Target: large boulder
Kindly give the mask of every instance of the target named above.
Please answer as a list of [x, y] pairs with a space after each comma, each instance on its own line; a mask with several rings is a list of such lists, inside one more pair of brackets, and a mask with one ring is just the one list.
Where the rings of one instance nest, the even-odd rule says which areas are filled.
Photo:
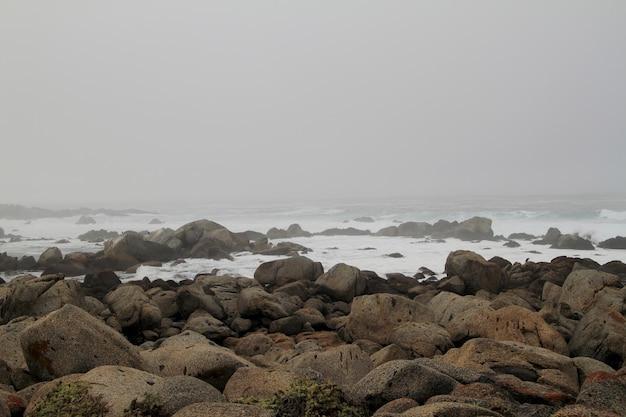
[[352, 386], [373, 369], [373, 365], [369, 356], [356, 345], [344, 345], [331, 348], [321, 352], [310, 352], [302, 354], [287, 362], [286, 366], [290, 369], [304, 373], [310, 370], [317, 372], [326, 380], [330, 380], [344, 390]]
[[506, 341], [502, 342], [483, 338], [476, 338], [466, 342], [459, 348], [451, 349], [442, 356], [440, 360], [478, 372], [489, 374], [506, 374], [514, 376], [522, 380], [551, 386], [573, 395], [577, 395], [579, 387], [577, 368], [571, 358], [540, 347], [536, 347], [517, 342]]
[[562, 286], [561, 292], [558, 302], [569, 306], [572, 311], [579, 313], [585, 313], [595, 306], [611, 308], [622, 313], [626, 313], [626, 290], [617, 275], [590, 269], [574, 269], [567, 277]]
[[216, 388], [222, 391], [231, 376], [239, 367], [254, 366], [252, 363], [236, 355], [231, 351], [210, 341], [200, 334], [190, 331], [186, 331], [165, 340], [157, 349], [141, 352], [142, 357], [145, 361], [148, 371], [161, 376], [169, 376], [186, 375], [193, 376], [211, 384]]
[[474, 295], [480, 290], [484, 290], [494, 294], [499, 292], [502, 287], [503, 281], [503, 274], [498, 264], [486, 261], [481, 255], [474, 252], [465, 250], [458, 250], [450, 253], [446, 259], [445, 270], [448, 276], [458, 276], [464, 281], [466, 294]]
[[246, 288], [257, 285], [255, 281], [245, 277], [218, 276], [214, 275], [197, 275], [193, 284], [200, 285], [205, 293], [212, 295], [223, 308], [226, 318], [221, 318], [218, 314], [216, 317], [227, 321], [231, 318], [235, 317], [237, 313], [237, 300], [239, 292]]
[[593, 358], [603, 362], [616, 369], [618, 369], [622, 367], [626, 358], [626, 320], [623, 315], [617, 311], [604, 307], [594, 307], [585, 314], [576, 327], [569, 343], [569, 348], [572, 355], [579, 356], [585, 356]]
[[243, 235], [233, 233], [223, 226], [215, 222], [204, 219], [201, 219], [184, 225], [175, 231], [167, 240], [165, 245], [176, 251], [182, 257], [190, 256], [195, 247], [196, 257], [204, 250], [200, 248], [206, 248], [205, 256], [210, 256], [212, 252], [207, 249], [214, 248], [220, 249], [215, 254], [223, 253], [229, 253], [246, 249], [249, 247], [249, 242]]
[[85, 275], [83, 282], [83, 288], [85, 295], [94, 297], [102, 301], [105, 295], [121, 284], [121, 281], [117, 274], [111, 270], [105, 270], [94, 273]]
[[248, 398], [253, 398], [256, 400], [264, 400], [272, 398], [278, 392], [285, 389], [292, 383], [298, 380], [302, 376], [295, 372], [288, 370], [283, 367], [277, 368], [242, 367], [237, 369], [227, 382], [223, 394], [229, 401], [233, 401]]
[[404, 222], [397, 226], [397, 235], [406, 237], [421, 238], [431, 234], [432, 230], [432, 225], [428, 223], [424, 222]]
[[442, 326], [446, 326], [450, 321], [456, 317], [462, 317], [465, 311], [478, 307], [489, 307], [490, 301], [470, 295], [466, 296], [462, 296], [448, 291], [442, 291], [435, 296], [428, 302], [428, 306], [434, 314], [434, 321]]
[[159, 328], [162, 318], [161, 311], [157, 305], [146, 295], [142, 287], [132, 284], [125, 284], [120, 286], [105, 296], [103, 301], [116, 316], [118, 321], [123, 329], [131, 331], [153, 330]]
[[559, 237], [558, 241], [552, 245], [552, 248], [562, 249], [579, 250], [595, 250], [593, 243], [589, 240], [582, 237], [576, 234], [566, 234]]
[[139, 263], [151, 261], [155, 261], [166, 262], [174, 259], [178, 256], [173, 249], [165, 245], [149, 241], [144, 239], [143, 235], [135, 232], [126, 232], [122, 235], [107, 241], [104, 248], [104, 257], [109, 259], [116, 263], [117, 267], [121, 270], [125, 270], [130, 267]]
[[617, 237], [610, 238], [603, 241], [598, 244], [598, 247], [606, 249], [626, 249], [626, 237], [622, 236], [615, 236]]
[[74, 373], [83, 373], [102, 365], [119, 365], [132, 367], [138, 369], [144, 369], [144, 365], [134, 346], [120, 334], [102, 322], [85, 311], [68, 303], [60, 309], [49, 314], [22, 331], [20, 338], [23, 353], [30, 372], [40, 380], [47, 380]]
[[199, 280], [189, 285], [185, 285], [178, 288], [176, 296], [176, 301], [179, 312], [182, 317], [187, 317], [198, 309], [205, 310], [214, 317], [221, 320], [227, 317], [226, 313], [220, 301], [209, 287]]
[[15, 318], [26, 315], [31, 315], [32, 309], [40, 296], [41, 296], [59, 281], [63, 280], [64, 276], [61, 274], [56, 274], [37, 277], [32, 275], [23, 275], [12, 279], [9, 283], [0, 286], [0, 325], [6, 323]]
[[496, 310], [482, 309], [469, 320], [464, 320], [465, 325], [463, 333], [472, 337], [480, 337], [500, 341], [516, 341], [532, 346], [545, 348], [565, 356], [569, 356], [569, 349], [563, 336], [544, 320], [538, 313], [519, 306], [512, 305]]
[[382, 364], [375, 368], [362, 378], [352, 387], [347, 392], [348, 398], [358, 403], [365, 403], [371, 411], [391, 401], [400, 398], [410, 398], [420, 403], [424, 403], [429, 398], [435, 395], [448, 394], [459, 384], [456, 380], [438, 371], [411, 360], [393, 360]]
[[241, 317], [260, 317], [264, 316], [275, 320], [286, 317], [290, 315], [298, 309], [291, 310], [285, 305], [277, 295], [266, 291], [262, 287], [254, 286], [242, 290], [238, 296], [237, 302], [238, 312]]
[[488, 240], [493, 239], [494, 233], [491, 227], [492, 225], [492, 220], [487, 218], [475, 216], [460, 223], [454, 228], [454, 237], [463, 240]]
[[0, 346], [2, 347], [0, 350], [0, 362], [5, 362], [11, 369], [27, 369], [26, 363], [22, 349], [20, 338], [22, 331], [23, 331], [37, 320], [33, 317], [29, 317], [24, 316], [13, 320], [7, 324], [0, 326]]
[[324, 273], [323, 268], [320, 262], [315, 262], [308, 258], [303, 256], [298, 256], [262, 263], [256, 270], [253, 278], [263, 286], [270, 289], [283, 286], [292, 282], [301, 280], [314, 281]]
[[389, 335], [396, 327], [409, 322], [432, 322], [434, 316], [428, 307], [401, 295], [387, 294], [364, 295], [354, 298], [345, 326], [341, 329], [343, 337], [350, 341], [361, 339], [369, 340], [383, 345], [387, 344]]
[[43, 252], [40, 256], [37, 262], [40, 267], [44, 268], [61, 262], [63, 258], [62, 253], [58, 247], [50, 247]]
[[341, 263], [339, 263], [322, 275], [315, 281], [318, 286], [319, 292], [329, 295], [332, 299], [349, 303], [357, 296], [362, 295], [365, 291], [367, 283], [365, 276], [358, 268]]
[[427, 323], [407, 322], [393, 329], [389, 335], [387, 343], [397, 345], [409, 353], [411, 357], [418, 358], [425, 357], [430, 358], [444, 353], [454, 346], [453, 345], [450, 335], [446, 329], [434, 323]]

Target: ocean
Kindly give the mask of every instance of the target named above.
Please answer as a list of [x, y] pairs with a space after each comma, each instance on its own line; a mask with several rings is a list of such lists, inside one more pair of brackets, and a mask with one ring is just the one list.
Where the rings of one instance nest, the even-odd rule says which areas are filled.
[[[340, 262], [374, 272], [383, 277], [389, 273], [415, 274], [423, 266], [439, 274], [443, 273], [446, 258], [451, 251], [462, 249], [474, 251], [486, 258], [500, 256], [512, 262], [547, 261], [559, 256], [590, 258], [601, 264], [615, 260], [626, 262], [626, 250], [598, 249], [597, 243], [616, 236], [626, 236], [626, 196], [526, 196], [458, 197], [434, 197], [410, 200], [405, 199], [271, 203], [232, 203], [188, 204], [184, 206], [162, 205], [155, 207], [135, 207], [147, 212], [118, 216], [99, 214], [93, 215], [96, 224], [77, 224], [79, 216], [22, 220], [0, 219], [0, 226], [5, 233], [22, 236], [20, 242], [0, 237], [0, 251], [12, 256], [33, 255], [36, 260], [45, 249], [56, 245], [64, 254], [75, 252], [96, 252], [102, 249], [102, 244], [79, 241], [78, 236], [91, 230], [124, 231], [151, 231], [164, 227], [176, 229], [191, 221], [206, 219], [215, 221], [233, 232], [255, 231], [265, 233], [272, 227], [286, 229], [292, 224], [299, 224], [302, 229], [315, 234], [331, 228], [356, 228], [374, 233], [386, 227], [409, 221], [434, 223], [439, 220], [462, 221], [478, 215], [491, 219], [494, 235], [507, 237], [513, 233], [526, 233], [541, 237], [553, 226], [564, 234], [577, 234], [592, 241], [596, 248], [592, 250], [561, 250], [523, 240], [516, 240], [521, 246], [514, 248], [504, 246], [505, 241], [463, 241], [452, 238], [443, 241], [424, 238], [365, 236], [316, 236], [273, 240], [272, 244], [287, 241], [301, 244], [311, 250], [304, 256], [322, 263], [325, 271]], [[167, 263], [160, 267], [141, 266], [134, 274], [119, 273], [124, 280], [147, 278], [183, 280], [218, 269], [220, 275], [252, 277], [259, 264], [280, 258], [242, 252], [234, 254], [234, 260], [190, 259], [181, 264]], [[19, 272], [1, 272], [0, 276], [7, 281]], [[150, 224], [156, 218], [161, 224]]]

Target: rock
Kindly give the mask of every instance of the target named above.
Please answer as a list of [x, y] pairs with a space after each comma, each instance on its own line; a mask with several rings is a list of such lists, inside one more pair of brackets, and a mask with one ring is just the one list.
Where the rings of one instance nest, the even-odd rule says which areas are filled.
[[613, 309], [621, 313], [626, 313], [626, 304], [625, 300], [626, 292], [619, 277], [615, 275], [590, 269], [577, 269], [570, 273], [563, 284], [558, 302], [562, 304], [566, 304], [575, 312], [585, 313], [595, 306]]
[[76, 224], [82, 225], [91, 224], [95, 224], [96, 222], [96, 221], [93, 217], [84, 215], [81, 215], [78, 220]]
[[190, 376], [181, 375], [179, 376], [164, 377], [155, 384], [154, 389], [163, 403], [163, 407], [162, 411], [163, 415], [172, 415], [187, 405], [204, 402], [208, 402], [219, 403], [224, 401], [224, 397], [220, 391], [211, 385], [197, 378]]
[[390, 226], [379, 230], [379, 231], [374, 234], [375, 236], [379, 236], [394, 237], [398, 235], [398, 226]]
[[576, 395], [579, 388], [577, 370], [572, 359], [543, 348], [530, 346], [517, 342], [500, 342], [482, 338], [468, 340], [459, 348], [451, 349], [441, 357], [443, 361], [475, 371], [490, 374], [510, 374], [524, 381], [536, 382], [554, 387], [569, 394]]
[[109, 293], [104, 297], [103, 301], [116, 316], [122, 328], [128, 331], [136, 332], [138, 331], [159, 329], [162, 317], [160, 309], [144, 292], [142, 287], [132, 284], [126, 284], [118, 286], [114, 291]]
[[565, 405], [575, 403], [576, 393], [567, 392], [557, 387], [549, 385], [521, 379], [513, 375], [501, 374], [494, 377], [495, 383], [499, 386], [509, 391], [516, 400], [521, 403], [545, 404], [560, 407]]
[[301, 332], [305, 323], [301, 317], [294, 315], [276, 319], [271, 322], [268, 329], [270, 333], [280, 333], [284, 334], [288, 336], [292, 336]]
[[18, 262], [18, 258], [17, 257], [9, 256], [5, 251], [4, 253], [0, 253], [0, 271], [12, 271], [17, 269]]
[[285, 364], [288, 368], [297, 372], [302, 372], [306, 373], [307, 370], [312, 370], [320, 374], [324, 380], [329, 380], [336, 384], [344, 391], [351, 387], [374, 368], [369, 356], [356, 345], [343, 345], [327, 349], [322, 352], [308, 352], [295, 357]]
[[562, 235], [562, 234], [559, 229], [551, 227], [541, 239], [532, 242], [533, 244], [552, 245], [557, 245], [559, 239]]
[[243, 317], [255, 317], [264, 316], [275, 320], [288, 316], [296, 310], [290, 312], [280, 301], [280, 299], [274, 294], [266, 292], [263, 288], [255, 286], [244, 289], [238, 295], [237, 303], [238, 313]]
[[44, 317], [22, 331], [20, 338], [23, 353], [30, 372], [40, 380], [47, 380], [74, 373], [83, 373], [102, 365], [117, 365], [133, 367], [140, 370], [144, 369], [144, 364], [134, 347], [124, 337], [102, 322], [76, 306], [68, 304]]
[[30, 275], [19, 276], [13, 279], [9, 283], [0, 286], [0, 325], [6, 323], [15, 318], [31, 314], [32, 308], [35, 304], [38, 298], [59, 281], [63, 279], [63, 275], [57, 274], [37, 277]]
[[286, 389], [292, 383], [302, 377], [294, 372], [283, 368], [269, 369], [253, 367], [242, 367], [237, 369], [228, 381], [224, 389], [224, 396], [230, 401], [248, 398], [253, 398], [257, 400], [269, 399], [279, 391]]
[[492, 223], [492, 220], [487, 218], [475, 216], [458, 224], [454, 229], [454, 237], [463, 240], [488, 240], [493, 239], [494, 233], [491, 227]]
[[243, 404], [231, 403], [202, 402], [200, 403], [190, 404], [177, 412], [171, 417], [200, 417], [204, 416], [219, 417], [276, 417], [276, 412], [272, 410]]
[[157, 218], [153, 218], [149, 223], [149, 224], [153, 225], [158, 224], [156, 225], [161, 224], [164, 222], [162, 221], [161, 220]]
[[486, 338], [497, 341], [516, 341], [532, 346], [545, 348], [565, 356], [570, 355], [566, 340], [537, 313], [518, 306], [512, 305], [493, 311], [484, 310], [479, 314], [473, 317], [473, 320], [467, 320], [467, 332], [474, 337]]
[[422, 238], [426, 236], [431, 234], [432, 230], [432, 225], [428, 223], [424, 222], [405, 222], [398, 225], [397, 230], [397, 235], [400, 236], [416, 238]]
[[462, 250], [452, 252], [448, 255], [445, 266], [445, 269], [448, 276], [458, 275], [464, 282], [466, 294], [474, 295], [477, 292], [482, 289], [494, 294], [498, 293], [503, 285], [502, 272], [498, 265], [487, 261], [480, 255], [470, 251]]
[[626, 375], [622, 374], [615, 374], [602, 371], [598, 371], [589, 375], [582, 385], [578, 396], [576, 400], [576, 404], [592, 407], [596, 407], [600, 409], [614, 412], [620, 415], [626, 415]]
[[177, 255], [175, 251], [168, 246], [145, 240], [141, 234], [134, 232], [126, 232], [120, 236], [107, 241], [104, 248], [104, 257], [113, 261], [120, 270], [124, 270], [136, 264], [149, 261], [153, 261], [166, 262], [175, 259]]
[[238, 368], [246, 366], [254, 366], [252, 363], [236, 355], [231, 351], [223, 347], [218, 346], [199, 334], [190, 331], [186, 331], [164, 341], [157, 349], [141, 352], [143, 358], [149, 371], [157, 375], [164, 376], [190, 375], [209, 383], [222, 392], [229, 378]]
[[433, 318], [435, 322], [445, 327], [450, 321], [456, 317], [463, 317], [464, 312], [473, 308], [480, 307], [490, 308], [489, 305], [489, 301], [473, 296], [463, 296], [450, 292], [442, 291], [434, 297], [428, 302], [428, 306], [433, 313]]
[[208, 339], [215, 341], [221, 341], [227, 337], [236, 336], [236, 333], [233, 331], [221, 321], [214, 317], [209, 313], [203, 310], [196, 310], [187, 320], [182, 330], [183, 331], [190, 330], [201, 334]]
[[424, 366], [414, 361], [408, 360], [395, 360], [386, 362], [375, 368], [362, 378], [346, 392], [348, 399], [358, 403], [366, 403], [370, 410], [375, 410], [390, 401], [401, 398], [409, 398], [423, 404], [427, 399], [435, 395], [446, 394], [450, 393], [459, 384], [454, 379], [433, 369]]
[[318, 287], [318, 291], [329, 295], [332, 299], [341, 301], [350, 302], [357, 296], [362, 295], [366, 288], [366, 280], [358, 268], [341, 263], [334, 266], [328, 271], [315, 280]]
[[587, 356], [603, 362], [616, 369], [621, 368], [624, 362], [626, 354], [626, 320], [623, 315], [614, 310], [603, 307], [594, 307], [585, 314], [576, 327], [569, 344], [569, 348], [573, 356]]
[[40, 267], [44, 268], [58, 263], [62, 261], [63, 257], [61, 252], [58, 247], [50, 247], [43, 252], [40, 256], [37, 262]]
[[589, 375], [595, 372], [600, 371], [610, 373], [614, 373], [616, 372], [613, 368], [606, 364], [602, 362], [592, 358], [581, 356], [579, 357], [574, 357], [573, 360], [578, 370], [579, 380], [579, 384], [582, 385]]
[[20, 336], [23, 330], [25, 329], [37, 320], [33, 317], [29, 317], [24, 316], [13, 320], [7, 324], [0, 326], [0, 346], [3, 346], [0, 350], [0, 361], [4, 361], [11, 369], [21, 369], [26, 370], [27, 366], [22, 349], [20, 340]]
[[226, 319], [227, 315], [220, 301], [209, 287], [200, 280], [188, 285], [181, 286], [177, 291], [176, 302], [180, 315], [185, 318], [195, 311], [199, 309], [205, 310], [214, 317], [220, 320]]
[[364, 230], [358, 229], [351, 227], [341, 229], [343, 228], [333, 228], [327, 229], [319, 233], [320, 235], [327, 236], [363, 236], [371, 234], [370, 230]]
[[240, 339], [234, 350], [237, 355], [249, 358], [258, 355], [262, 355], [268, 352], [275, 343], [267, 336], [260, 333], [252, 333]]
[[73, 280], [67, 280], [63, 279], [56, 282], [46, 291], [39, 296], [31, 305], [29, 314], [36, 316], [43, 316], [62, 307], [67, 304], [71, 304], [83, 309], [87, 306], [84, 293], [80, 282]]
[[502, 414], [487, 409], [474, 404], [456, 401], [442, 401], [440, 402], [429, 403], [416, 407], [412, 408], [403, 413], [402, 416], [411, 417], [472, 417], [476, 416], [485, 417], [503, 417]]
[[395, 328], [404, 323], [411, 322], [432, 322], [433, 315], [429, 308], [406, 297], [392, 294], [375, 294], [356, 297], [353, 301], [343, 333], [348, 340], [366, 339], [383, 345], [387, 344], [389, 335]]
[[617, 237], [607, 239], [603, 241], [598, 244], [598, 247], [605, 249], [626, 249], [626, 237], [620, 236], [615, 236]]
[[107, 240], [115, 238], [119, 236], [119, 233], [114, 231], [107, 231], [103, 229], [98, 230], [91, 230], [85, 233], [78, 236], [78, 239], [82, 241], [95, 242], [103, 242]]
[[263, 286], [271, 289], [283, 286], [289, 283], [301, 280], [314, 281], [324, 273], [321, 263], [315, 262], [308, 258], [303, 256], [295, 257], [262, 263], [256, 270], [253, 278]]
[[575, 234], [567, 234], [559, 237], [557, 243], [552, 245], [553, 248], [561, 249], [582, 250], [593, 250], [595, 249], [592, 242], [579, 236]]
[[230, 253], [236, 251], [244, 250], [249, 247], [249, 243], [244, 235], [233, 233], [218, 223], [204, 219], [186, 224], [175, 231], [173, 235], [167, 240], [165, 244], [177, 252], [180, 256], [185, 257], [190, 255], [194, 246], [201, 244], [196, 249], [199, 255], [200, 250], [203, 245], [205, 249], [213, 248], [217, 248], [225, 253]]
[[438, 325], [433, 323], [424, 323], [408, 322], [395, 327], [391, 332], [388, 337], [387, 343], [396, 345], [410, 353], [412, 358], [418, 358], [425, 357], [430, 358], [444, 353], [454, 346], [449, 334], [445, 329]]
[[84, 279], [83, 284], [83, 289], [86, 296], [92, 296], [100, 300], [102, 300], [107, 293], [115, 289], [115, 288], [122, 283], [116, 273], [111, 270], [106, 270], [91, 274], [87, 274]]

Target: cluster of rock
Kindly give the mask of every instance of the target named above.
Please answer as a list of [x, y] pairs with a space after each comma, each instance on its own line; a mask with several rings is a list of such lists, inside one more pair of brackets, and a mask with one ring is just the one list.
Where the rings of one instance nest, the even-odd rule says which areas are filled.
[[[81, 252], [62, 255], [57, 247], [48, 248], [37, 261], [31, 256], [14, 257], [0, 252], [0, 271], [23, 271], [42, 270], [44, 274], [62, 273], [68, 276], [79, 276], [109, 269], [120, 271], [134, 271], [141, 264], [157, 265], [161, 263], [186, 258], [232, 259], [232, 253], [246, 251], [257, 254], [277, 256], [294, 256], [308, 253], [310, 249], [292, 242], [281, 242], [274, 244], [270, 240], [309, 237], [315, 234], [304, 230], [297, 224], [290, 225], [286, 230], [273, 227], [265, 234], [253, 231], [234, 233], [218, 223], [204, 219], [189, 223], [176, 230], [161, 228], [151, 232], [136, 232], [130, 231], [120, 234], [103, 230], [92, 230], [79, 236], [80, 240], [92, 242], [104, 242], [104, 250], [94, 253]], [[562, 234], [557, 228], [552, 228], [541, 238], [522, 233], [511, 235], [507, 238], [494, 235], [491, 218], [474, 217], [461, 222], [441, 220], [432, 225], [425, 222], [406, 222], [384, 228], [375, 233], [353, 228], [335, 228], [322, 231], [318, 235], [330, 236], [339, 235], [363, 235], [438, 239], [455, 238], [463, 240], [503, 240], [507, 246], [520, 246], [514, 239], [532, 240], [534, 244], [549, 245], [554, 248], [582, 250], [595, 249], [592, 242], [575, 234]], [[626, 249], [626, 238], [618, 236], [598, 244], [603, 248]], [[358, 219], [364, 222], [368, 219]]]
[[[112, 270], [86, 276], [83, 282], [67, 279], [61, 274], [18, 277], [0, 286], [0, 417], [29, 416], [59, 382], [82, 381], [109, 406], [108, 416], [121, 416], [132, 401], [150, 394], [161, 398], [166, 416], [272, 416], [275, 412], [237, 402], [243, 398], [267, 399], [300, 377], [311, 377], [337, 384], [351, 402], [362, 404], [376, 417], [417, 416], [554, 416], [626, 416], [626, 291], [622, 282], [626, 277], [626, 265], [618, 261], [601, 265], [590, 259], [559, 257], [550, 262], [511, 263], [501, 258], [486, 259], [470, 251], [455, 251], [448, 255], [444, 280], [420, 280], [397, 273], [384, 277], [341, 263], [325, 272], [321, 264], [301, 255], [260, 264], [252, 278], [204, 274], [183, 282], [144, 279], [123, 284]], [[197, 239], [177, 234], [182, 247]], [[188, 229], [195, 236], [204, 229]]]

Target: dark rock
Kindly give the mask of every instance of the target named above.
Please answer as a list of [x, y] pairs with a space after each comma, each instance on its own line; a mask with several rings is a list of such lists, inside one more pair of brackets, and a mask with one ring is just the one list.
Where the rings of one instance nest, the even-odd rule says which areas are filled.
[[560, 237], [562, 236], [562, 234], [560, 230], [556, 228], [549, 228], [545, 235], [540, 239], [536, 240], [532, 242], [533, 244], [550, 245], [557, 245]]
[[82, 225], [91, 224], [95, 224], [96, 222], [94, 218], [90, 216], [83, 215], [78, 219], [77, 224]]
[[253, 278], [263, 286], [271, 289], [277, 287], [283, 286], [291, 282], [302, 280], [314, 281], [324, 273], [321, 263], [313, 261], [306, 257], [301, 256], [262, 263], [256, 270]]
[[33, 270], [37, 268], [37, 262], [33, 256], [26, 256], [26, 255], [19, 258], [17, 266], [18, 271], [19, 270], [26, 271]]
[[366, 279], [358, 268], [341, 263], [332, 267], [330, 270], [323, 274], [315, 281], [318, 287], [318, 291], [328, 295], [335, 300], [350, 302], [355, 297], [363, 294], [366, 288]]
[[119, 233], [114, 231], [109, 232], [103, 229], [98, 230], [92, 230], [78, 236], [78, 239], [82, 241], [97, 242], [103, 242], [107, 240], [112, 239], [119, 236]]
[[508, 236], [508, 239], [513, 240], [527, 240], [529, 241], [537, 238], [537, 237], [531, 234], [521, 232], [519, 233], [513, 233]]
[[38, 260], [38, 265], [43, 268], [59, 263], [63, 258], [61, 251], [58, 247], [50, 247], [43, 252], [40, 256]]
[[428, 223], [424, 222], [406, 222], [399, 225], [398, 228], [397, 235], [400, 236], [417, 238], [421, 238], [431, 234], [432, 230], [432, 225]]
[[87, 274], [84, 279], [83, 284], [83, 288], [85, 295], [94, 297], [100, 300], [102, 300], [106, 294], [121, 284], [121, 281], [115, 272], [111, 270], [106, 270], [91, 274]]
[[567, 234], [559, 237], [557, 243], [552, 245], [552, 248], [562, 249], [581, 250], [593, 250], [595, 249], [592, 242], [579, 236], [575, 234]]
[[617, 237], [611, 238], [608, 239], [599, 243], [598, 245], [600, 248], [609, 249], [626, 249], [626, 237], [618, 236]]
[[339, 228], [335, 228], [327, 229], [319, 233], [320, 235], [327, 236], [360, 236], [369, 235], [372, 233], [368, 230], [362, 230], [350, 227], [343, 229]]
[[149, 223], [149, 224], [154, 225], [162, 224], [163, 223], [160, 219], [156, 218], [153, 218]]
[[463, 240], [488, 240], [493, 239], [494, 233], [491, 227], [492, 223], [492, 220], [487, 218], [475, 216], [458, 224], [454, 229], [454, 237]]
[[0, 253], [0, 271], [12, 271], [17, 270], [18, 266], [18, 258], [16, 257], [9, 256], [5, 251], [4, 253]]
[[458, 275], [465, 283], [466, 293], [472, 295], [482, 289], [494, 294], [499, 292], [502, 286], [503, 280], [502, 272], [500, 268], [497, 264], [486, 261], [483, 257], [471, 251], [460, 250], [449, 253], [446, 262], [445, 269], [448, 276]]

